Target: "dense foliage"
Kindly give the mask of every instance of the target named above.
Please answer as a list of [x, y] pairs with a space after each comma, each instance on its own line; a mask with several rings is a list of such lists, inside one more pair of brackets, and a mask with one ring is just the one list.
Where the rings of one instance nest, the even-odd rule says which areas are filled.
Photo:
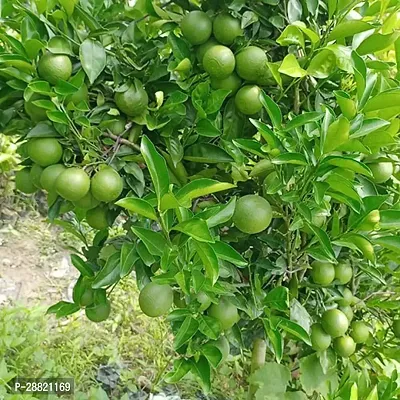
[[[50, 220], [80, 237], [83, 247], [72, 254], [72, 262], [82, 275], [74, 288], [74, 303], [60, 302], [48, 310], [61, 318], [84, 308], [88, 318], [99, 323], [113, 313], [108, 295], [119, 281], [135, 271], [142, 311], [151, 317], [166, 315], [175, 336], [176, 361], [165, 379], [172, 384], [191, 371], [209, 392], [212, 376], [229, 353], [231, 345], [242, 351], [253, 349], [249, 399], [303, 398], [314, 394], [324, 397], [386, 399], [396, 398], [400, 327], [398, 312], [400, 302], [399, 281], [400, 225], [398, 135], [400, 124], [400, 96], [397, 67], [400, 62], [400, 5], [397, 0], [361, 1], [340, 0], [182, 1], [161, 2], [138, 0], [133, 6], [117, 0], [40, 0], [30, 1], [1, 1], [0, 65], [1, 101], [0, 127], [3, 134], [20, 136], [24, 168], [16, 173], [16, 187], [29, 194], [41, 188], [48, 192]], [[124, 220], [125, 235], [108, 241], [108, 227], [117, 218]], [[88, 225], [99, 232], [89, 241]], [[59, 218], [65, 212], [73, 212], [73, 220]]]

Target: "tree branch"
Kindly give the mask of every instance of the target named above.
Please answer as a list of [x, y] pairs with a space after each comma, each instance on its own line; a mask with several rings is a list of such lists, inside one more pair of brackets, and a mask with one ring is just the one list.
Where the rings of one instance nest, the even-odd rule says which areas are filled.
[[136, 144], [131, 142], [128, 140], [114, 134], [109, 131], [105, 132], [103, 132], [103, 135], [112, 139], [120, 143], [130, 147], [134, 149], [139, 152], [140, 152], [140, 146]]

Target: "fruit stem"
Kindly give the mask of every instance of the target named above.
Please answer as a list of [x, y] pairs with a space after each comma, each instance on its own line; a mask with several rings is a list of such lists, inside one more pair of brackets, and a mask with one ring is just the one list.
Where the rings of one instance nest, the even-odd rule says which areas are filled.
[[119, 141], [119, 143], [126, 145], [140, 152], [140, 146], [136, 144], [131, 142], [128, 140], [115, 135], [108, 131], [109, 132], [103, 132], [103, 135], [108, 137], [114, 140]]
[[[253, 343], [252, 357], [251, 362], [251, 372], [250, 376], [265, 364], [266, 348], [266, 341], [260, 338], [256, 338]], [[258, 385], [254, 384], [250, 384], [248, 392], [248, 400], [254, 400], [257, 389], [258, 389]]]

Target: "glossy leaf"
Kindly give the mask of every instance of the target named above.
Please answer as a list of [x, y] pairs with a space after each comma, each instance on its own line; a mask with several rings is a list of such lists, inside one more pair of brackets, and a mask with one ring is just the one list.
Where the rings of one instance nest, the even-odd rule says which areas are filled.
[[122, 278], [128, 275], [133, 271], [135, 264], [136, 261], [140, 258], [133, 243], [124, 243], [122, 246], [121, 250], [120, 261], [120, 277]]
[[238, 267], [243, 267], [247, 265], [248, 264], [246, 260], [242, 257], [240, 253], [238, 252], [232, 247], [227, 243], [221, 241], [217, 241], [211, 245], [216, 254], [219, 259], [225, 260], [233, 264]]
[[137, 198], [129, 197], [120, 200], [117, 202], [115, 204], [128, 210], [134, 213], [138, 214], [155, 221], [157, 220], [157, 216], [153, 208], [150, 203], [143, 199]]
[[302, 78], [306, 76], [308, 72], [301, 68], [296, 58], [293, 54], [288, 54], [284, 59], [278, 71], [283, 74], [296, 78]]
[[358, 54], [363, 55], [374, 53], [384, 50], [391, 46], [399, 37], [400, 33], [394, 31], [392, 34], [384, 35], [379, 33], [375, 33], [365, 39], [357, 49]]
[[191, 219], [184, 221], [173, 227], [172, 229], [179, 231], [187, 235], [200, 242], [213, 243], [214, 241], [210, 233], [207, 223], [203, 220], [195, 217]]
[[102, 269], [98, 272], [93, 281], [92, 286], [95, 289], [104, 288], [114, 284], [120, 279], [120, 255], [118, 252], [113, 254], [108, 258], [106, 263]]
[[189, 161], [203, 163], [217, 163], [230, 162], [234, 161], [232, 157], [225, 151], [219, 147], [215, 145], [206, 143], [199, 143], [201, 144], [196, 144], [187, 148], [185, 152], [184, 159]]
[[209, 363], [205, 357], [201, 356], [198, 360], [199, 361], [192, 361], [192, 372], [199, 377], [203, 387], [206, 393], [208, 393], [211, 389], [211, 372]]
[[272, 160], [272, 163], [278, 165], [287, 164], [291, 164], [304, 166], [307, 165], [307, 161], [304, 155], [299, 153], [285, 153], [280, 155]]
[[262, 90], [260, 97], [261, 102], [266, 110], [269, 116], [274, 127], [280, 129], [282, 125], [282, 114], [280, 109], [278, 105], [263, 91]]
[[374, 28], [369, 24], [361, 20], [350, 20], [348, 21], [344, 21], [337, 25], [332, 31], [329, 36], [329, 41], [331, 41], [355, 35], [355, 34], [367, 31]]
[[106, 53], [104, 48], [101, 43], [92, 39], [88, 38], [80, 45], [79, 53], [82, 66], [92, 85], [104, 69], [106, 65]]
[[400, 253], [400, 237], [398, 236], [383, 236], [385, 237], [381, 237], [374, 239], [374, 243], [375, 243], [383, 247], [396, 253]]
[[203, 333], [203, 334], [211, 339], [216, 340], [218, 339], [222, 331], [221, 325], [219, 321], [216, 319], [212, 317], [204, 315], [201, 315], [199, 321], [199, 331]]
[[371, 177], [372, 175], [371, 171], [368, 166], [356, 160], [349, 157], [341, 156], [329, 156], [322, 161], [321, 165], [326, 164], [346, 169], [350, 170], [363, 175]]
[[326, 49], [322, 49], [318, 54], [313, 57], [307, 70], [308, 75], [312, 76], [319, 79], [327, 78], [332, 74], [335, 69], [336, 65], [336, 58], [335, 54], [331, 51]]
[[199, 326], [199, 322], [195, 319], [190, 316], [189, 316], [187, 317], [186, 317], [183, 323], [176, 334], [174, 342], [174, 349], [178, 349], [183, 345], [189, 341], [196, 333], [198, 330]]
[[323, 114], [319, 112], [306, 112], [302, 114], [295, 117], [287, 123], [284, 129], [284, 131], [288, 131], [305, 125], [309, 123], [318, 121], [322, 119], [323, 118]]
[[277, 286], [268, 292], [266, 296], [263, 301], [263, 303], [266, 307], [282, 311], [286, 311], [289, 307], [289, 292], [288, 288], [281, 286]]
[[210, 279], [213, 284], [217, 281], [219, 274], [219, 265], [217, 256], [211, 245], [207, 243], [195, 241], [194, 246], [205, 268], [206, 276]]
[[88, 263], [87, 263], [78, 256], [76, 254], [72, 254], [71, 257], [71, 262], [75, 268], [79, 271], [82, 276], [86, 276], [91, 277], [89, 276], [94, 276], [94, 272]]
[[167, 373], [164, 379], [166, 383], [171, 384], [177, 383], [183, 379], [187, 374], [190, 371], [191, 367], [191, 363], [187, 360], [186, 360], [182, 358], [180, 359], [179, 359], [174, 362], [174, 366], [172, 371]]
[[167, 244], [166, 240], [163, 235], [159, 232], [155, 232], [151, 230], [140, 227], [134, 226], [136, 227], [131, 227], [133, 233], [141, 239], [145, 245], [150, 254], [161, 257]]

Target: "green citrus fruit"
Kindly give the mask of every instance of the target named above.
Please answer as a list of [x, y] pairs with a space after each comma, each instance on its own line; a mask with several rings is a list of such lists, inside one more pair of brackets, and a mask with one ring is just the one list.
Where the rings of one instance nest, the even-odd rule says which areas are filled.
[[201, 312], [206, 310], [210, 307], [211, 303], [211, 300], [208, 295], [203, 292], [199, 292], [197, 296], [197, 300], [200, 304], [199, 308], [197, 309]]
[[82, 102], [86, 101], [87, 103], [88, 99], [88, 88], [87, 86], [84, 82], [77, 92], [66, 97], [65, 101], [67, 104], [71, 102], [76, 105], [77, 105]]
[[343, 336], [347, 331], [349, 326], [349, 322], [345, 314], [341, 311], [337, 309], [332, 309], [324, 312], [321, 321], [323, 329], [327, 333], [332, 337], [336, 337]]
[[146, 92], [142, 87], [138, 87], [138, 88], [132, 85], [124, 92], [117, 92], [114, 97], [115, 102], [119, 110], [120, 110], [127, 115], [133, 117], [141, 115], [146, 111], [148, 103], [148, 96]]
[[233, 217], [233, 222], [238, 229], [244, 233], [253, 234], [261, 232], [267, 228], [270, 224], [272, 219], [272, 209], [268, 201], [262, 197], [257, 195], [247, 195], [242, 197], [237, 201], [235, 211]]
[[311, 326], [311, 341], [313, 349], [317, 351], [323, 351], [327, 349], [330, 345], [331, 343], [331, 336], [324, 331], [321, 324], [315, 324]]
[[[326, 216], [321, 212], [315, 211], [317, 210], [312, 210], [312, 217], [311, 221], [313, 225], [318, 227], [321, 228], [326, 222]], [[303, 227], [303, 231], [311, 235], [313, 234], [313, 232], [310, 227], [306, 225]]]
[[104, 127], [111, 132], [116, 135], [121, 135], [125, 130], [126, 123], [126, 119], [124, 117], [120, 116], [113, 116], [105, 115], [107, 116], [103, 119]]
[[315, 283], [322, 286], [326, 286], [330, 284], [334, 280], [335, 276], [335, 270], [333, 264], [328, 262], [319, 261], [315, 260], [311, 265], [312, 269], [311, 274], [314, 284]]
[[359, 230], [364, 231], [371, 231], [375, 230], [377, 226], [380, 221], [380, 214], [379, 210], [372, 210], [364, 219], [358, 228]]
[[262, 108], [262, 104], [260, 100], [260, 96], [261, 90], [258, 86], [254, 85], [246, 85], [241, 88], [236, 94], [235, 99], [235, 104], [238, 110], [242, 113], [246, 115], [252, 115], [258, 113]]
[[228, 330], [239, 320], [239, 316], [237, 308], [225, 298], [221, 297], [218, 304], [212, 304], [208, 310], [208, 314], [212, 317], [217, 319], [220, 323], [223, 330]]
[[203, 58], [203, 68], [212, 78], [217, 79], [225, 79], [229, 77], [233, 72], [235, 68], [235, 57], [231, 50], [227, 46], [217, 45], [210, 48], [205, 54]]
[[85, 307], [91, 305], [94, 301], [94, 290], [89, 286], [87, 287], [86, 287], [81, 295], [80, 300], [79, 298], [80, 305]]
[[107, 229], [109, 226], [108, 217], [107, 219], [108, 211], [105, 207], [100, 206], [95, 208], [94, 208], [87, 211], [86, 216], [86, 222], [94, 229], [100, 230]]
[[210, 48], [219, 44], [214, 38], [211, 38], [206, 42], [197, 47], [196, 54], [196, 56], [198, 60], [201, 65], [203, 64], [203, 60], [204, 56], [206, 53]]
[[180, 293], [182, 292], [175, 291], [173, 292], [174, 298], [174, 303], [177, 308], [186, 308], [186, 303], [184, 294]]
[[222, 12], [214, 19], [213, 26], [213, 33], [216, 39], [221, 43], [225, 45], [229, 45], [233, 44], [236, 38], [243, 35], [243, 31], [241, 27], [241, 23], [240, 20], [233, 17], [230, 14]]
[[29, 168], [25, 168], [20, 170], [15, 173], [15, 184], [17, 189], [23, 193], [27, 194], [31, 194], [36, 192], [38, 190], [36, 186], [34, 185], [32, 180], [31, 177], [31, 171]]
[[123, 189], [123, 180], [116, 170], [111, 168], [107, 167], [98, 171], [93, 177], [91, 181], [91, 191], [94, 197], [98, 200], [104, 202], [109, 202], [113, 201], [119, 197]]
[[265, 178], [274, 168], [274, 167], [271, 161], [267, 159], [263, 159], [261, 160], [255, 164], [250, 173], [250, 177], [252, 177]]
[[71, 76], [72, 70], [72, 64], [70, 59], [67, 55], [47, 53], [41, 57], [38, 64], [38, 71], [41, 78], [46, 80], [55, 86], [58, 82], [60, 80], [68, 81]]
[[378, 183], [383, 183], [387, 181], [392, 175], [394, 171], [392, 162], [380, 162], [378, 163], [368, 164], [368, 165], [372, 172], [374, 182], [380, 184]]
[[347, 284], [351, 279], [353, 275], [353, 270], [351, 266], [348, 264], [343, 262], [338, 264], [335, 268], [335, 279], [337, 279], [338, 280], [340, 284]]
[[109, 317], [111, 309], [110, 302], [107, 300], [106, 302], [98, 304], [94, 304], [89, 307], [86, 307], [85, 312], [86, 315], [88, 319], [94, 322], [101, 322], [105, 320]]
[[211, 87], [216, 90], [219, 89], [229, 90], [231, 91], [229, 95], [230, 96], [234, 95], [238, 90], [240, 87], [242, 82], [240, 78], [238, 77], [236, 73], [233, 73], [224, 79], [221, 79], [211, 78]]
[[267, 61], [267, 57], [265, 53], [261, 48], [254, 46], [250, 46], [240, 51], [236, 56], [236, 71], [239, 76], [243, 79], [251, 82], [255, 82], [261, 77], [265, 74], [265, 69]]
[[160, 285], [154, 282], [149, 282], [141, 291], [139, 297], [139, 304], [141, 309], [143, 313], [150, 317], [158, 317], [167, 313], [171, 307], [173, 302], [173, 292], [172, 288], [168, 285]]
[[51, 192], [55, 191], [55, 184], [57, 179], [60, 174], [66, 170], [66, 167], [62, 164], [55, 164], [49, 166], [45, 168], [41, 176], [40, 183], [43, 189], [44, 189], [49, 192]]
[[354, 353], [356, 349], [356, 345], [353, 339], [349, 336], [343, 336], [335, 339], [333, 345], [336, 353], [342, 357], [346, 358], [350, 356]]
[[351, 306], [347, 305], [349, 306], [342, 306], [338, 309], [341, 311], [345, 314], [346, 317], [349, 322], [349, 324], [352, 320], [354, 316], [354, 314]]
[[48, 99], [47, 98], [36, 93], [34, 93], [30, 98], [29, 100], [24, 103], [25, 112], [27, 113], [33, 122], [38, 122], [42, 121], [47, 120], [47, 116], [46, 109], [40, 107], [32, 103], [35, 101]]
[[71, 201], [75, 201], [79, 200], [85, 196], [88, 192], [90, 188], [90, 179], [86, 172], [82, 169], [75, 167], [64, 170], [59, 176], [56, 181], [55, 187], [58, 194], [65, 199]]
[[44, 169], [44, 168], [37, 164], [34, 164], [31, 169], [30, 174], [30, 175], [33, 185], [39, 189], [41, 189], [42, 188], [40, 182], [41, 175]]
[[360, 321], [353, 321], [351, 325], [351, 335], [355, 343], [364, 343], [368, 340], [370, 333], [368, 327], [364, 322]]
[[78, 200], [73, 202], [74, 206], [78, 208], [86, 210], [90, 210], [98, 206], [101, 203], [96, 199], [94, 198], [90, 190], [84, 197]]
[[337, 302], [340, 306], [345, 307], [343, 306], [348, 306], [351, 304], [352, 304], [354, 296], [351, 290], [347, 288], [344, 288], [342, 295], [342, 298]]
[[63, 150], [61, 145], [56, 139], [52, 138], [38, 138], [29, 140], [27, 147], [28, 156], [37, 164], [43, 167], [58, 163], [61, 159], [63, 154]]
[[229, 355], [230, 353], [230, 346], [229, 342], [226, 338], [225, 336], [221, 336], [220, 338], [214, 341], [210, 341], [209, 343], [219, 349], [222, 355], [222, 357], [221, 362], [225, 361]]
[[210, 37], [212, 33], [212, 22], [209, 16], [205, 12], [195, 10], [190, 12], [183, 17], [180, 27], [183, 35], [192, 45], [199, 45], [205, 43]]
[[375, 258], [375, 255], [373, 245], [365, 238], [361, 236], [352, 236], [352, 241], [360, 250], [365, 258], [372, 262], [374, 262]]
[[396, 337], [399, 338], [400, 338], [400, 319], [396, 319], [395, 321], [394, 319], [393, 326], [393, 331]]

